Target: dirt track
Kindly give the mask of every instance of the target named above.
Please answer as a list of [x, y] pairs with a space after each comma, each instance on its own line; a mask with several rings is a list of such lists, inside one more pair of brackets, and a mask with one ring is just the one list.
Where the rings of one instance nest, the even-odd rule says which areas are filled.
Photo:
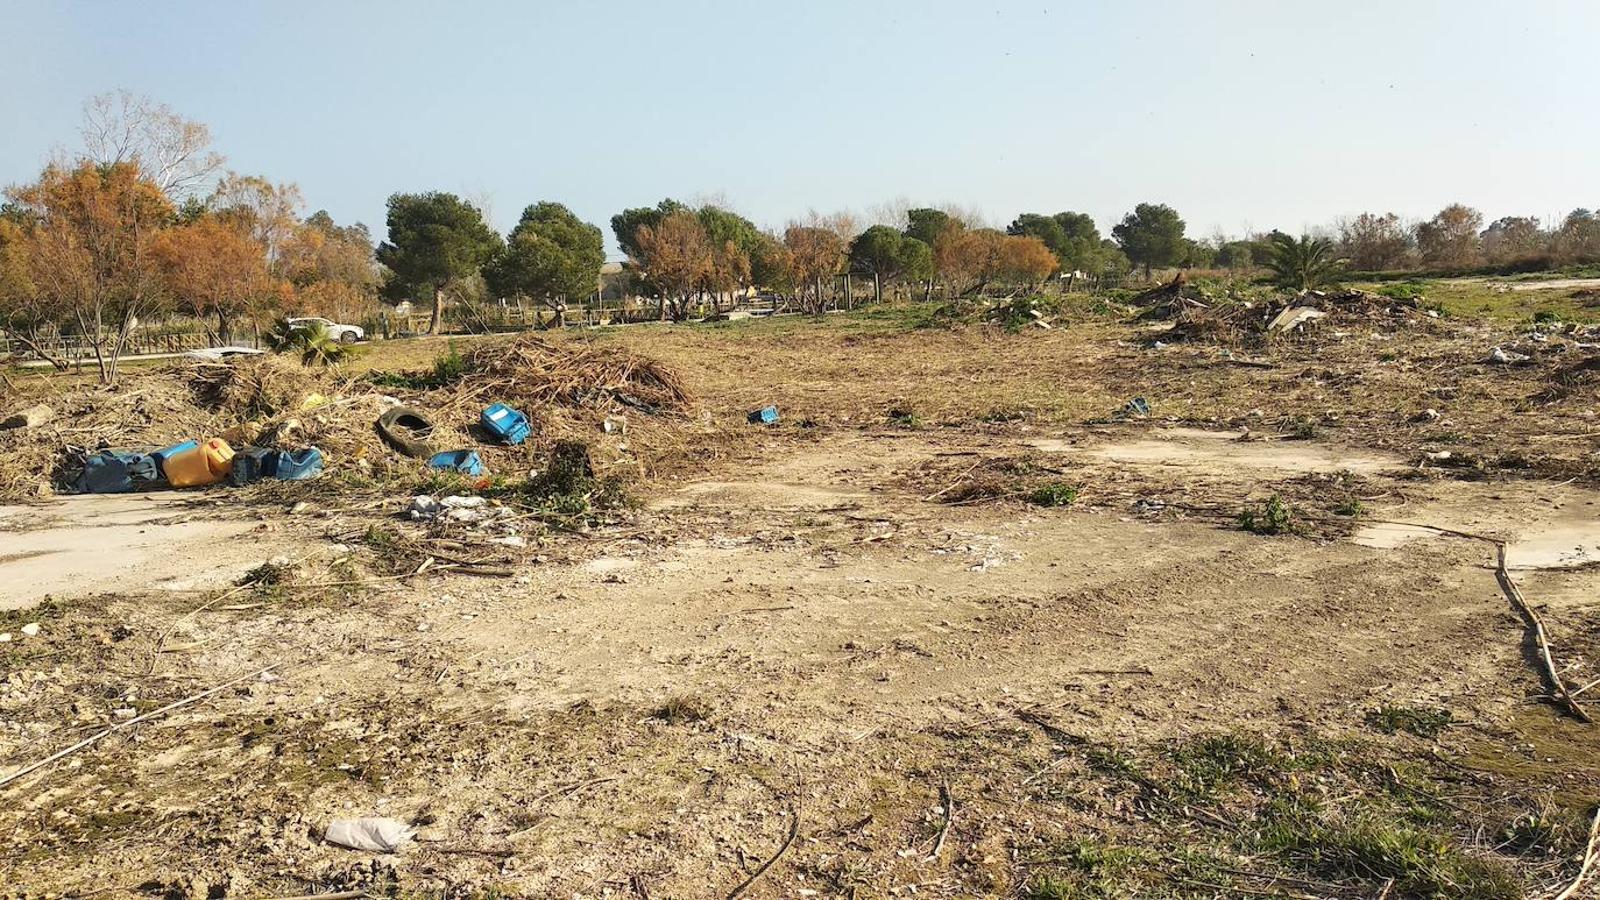
[[[1017, 890], [1012, 851], [1066, 830], [1083, 814], [1022, 784], [1048, 765], [1062, 738], [1136, 745], [1229, 729], [1270, 735], [1361, 734], [1363, 715], [1382, 703], [1447, 708], [1468, 725], [1449, 740], [1456, 750], [1521, 745], [1522, 721], [1537, 722], [1542, 755], [1592, 740], [1530, 701], [1541, 683], [1522, 652], [1523, 630], [1496, 587], [1483, 546], [1454, 539], [1412, 539], [1383, 550], [1337, 536], [1264, 538], [1240, 531], [1231, 517], [1181, 510], [1260, 496], [1319, 472], [1358, 468], [1374, 494], [1369, 514], [1537, 540], [1532, 561], [1558, 564], [1517, 574], [1571, 650], [1594, 640], [1597, 534], [1571, 528], [1592, 517], [1599, 494], [1570, 484], [1415, 481], [1405, 459], [1311, 442], [1236, 442], [1233, 435], [1135, 426], [1111, 429], [1026, 429], [1004, 436], [957, 431], [828, 431], [659, 494], [627, 527], [555, 545], [544, 562], [513, 580], [425, 579], [307, 603], [280, 599], [236, 611], [192, 612], [198, 598], [109, 597], [28, 639], [45, 654], [100, 641], [98, 673], [19, 666], [4, 694], [6, 761], [16, 764], [71, 732], [151, 698], [280, 662], [281, 671], [7, 787], [5, 882], [80, 890], [89, 886], [262, 897], [320, 886], [398, 885], [406, 891], [494, 885], [535, 896], [725, 894], [779, 845], [795, 808], [805, 837], [752, 892], [759, 896], [904, 892], [952, 896]], [[1041, 453], [1086, 486], [1071, 509], [925, 502], [981, 456]], [[423, 824], [423, 840], [400, 856], [376, 860], [307, 838], [320, 822], [337, 815], [388, 815]], [[927, 859], [943, 782], [961, 802], [949, 852]], [[1561, 758], [1579, 794], [1595, 789], [1600, 763], [1579, 753]], [[294, 551], [321, 561], [347, 551], [302, 531]], [[172, 630], [149, 675], [150, 639], [117, 637], [111, 622], [140, 635]], [[1034, 732], [1016, 715], [1047, 713], [1052, 731]], [[1565, 558], [1547, 551], [1571, 538]]]

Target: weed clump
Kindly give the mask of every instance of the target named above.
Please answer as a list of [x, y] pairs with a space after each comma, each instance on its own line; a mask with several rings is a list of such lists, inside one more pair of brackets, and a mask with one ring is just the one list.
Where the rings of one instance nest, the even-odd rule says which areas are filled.
[[1363, 515], [1366, 509], [1364, 504], [1359, 498], [1351, 497], [1343, 500], [1333, 507], [1333, 512], [1337, 515], [1354, 518]]
[[651, 712], [650, 717], [672, 724], [687, 724], [705, 721], [710, 718], [713, 711], [711, 704], [703, 698], [691, 695], [670, 697], [660, 706]]
[[1239, 523], [1243, 530], [1260, 535], [1276, 535], [1293, 532], [1294, 528], [1292, 507], [1280, 496], [1275, 493], [1264, 503], [1248, 507], [1240, 514]]
[[1319, 433], [1319, 428], [1316, 420], [1306, 416], [1296, 416], [1288, 424], [1287, 433], [1290, 438], [1298, 440], [1310, 440], [1316, 438]]
[[1037, 506], [1046, 507], [1059, 507], [1071, 505], [1078, 497], [1078, 487], [1062, 481], [1048, 481], [1034, 488], [1028, 495], [1029, 502]]
[[275, 557], [247, 571], [237, 582], [240, 587], [252, 587], [260, 589], [267, 589], [287, 583], [295, 573], [295, 566], [292, 561], [284, 557]]
[[557, 442], [551, 449], [545, 468], [517, 491], [546, 511], [565, 517], [584, 517], [596, 512], [618, 507], [627, 503], [622, 481], [616, 477], [601, 478], [596, 476], [587, 445], [579, 441], [566, 440]]
[[1388, 734], [1403, 732], [1425, 739], [1435, 738], [1453, 723], [1452, 713], [1447, 709], [1432, 710], [1423, 708], [1385, 705], [1368, 712], [1365, 717], [1365, 722], [1369, 728]]
[[1510, 900], [1524, 896], [1519, 883], [1504, 866], [1494, 861], [1467, 855], [1457, 844], [1442, 835], [1413, 827], [1388, 816], [1362, 814], [1348, 820], [1325, 816], [1311, 804], [1303, 801], [1279, 801], [1273, 805], [1260, 832], [1259, 849], [1279, 854], [1303, 870], [1324, 878], [1392, 879], [1395, 897], [1456, 897], [1477, 900]]
[[908, 404], [899, 403], [891, 406], [886, 413], [886, 417], [890, 425], [903, 428], [912, 429], [922, 428], [923, 419], [914, 408]]
[[1114, 898], [1135, 895], [1141, 872], [1148, 869], [1157, 859], [1153, 852], [1142, 848], [1128, 847], [1093, 839], [1079, 839], [1056, 849], [1050, 855], [1050, 862], [1062, 868], [1059, 872], [1043, 874], [1030, 881], [1021, 896], [1029, 900], [1075, 900], [1079, 898]]

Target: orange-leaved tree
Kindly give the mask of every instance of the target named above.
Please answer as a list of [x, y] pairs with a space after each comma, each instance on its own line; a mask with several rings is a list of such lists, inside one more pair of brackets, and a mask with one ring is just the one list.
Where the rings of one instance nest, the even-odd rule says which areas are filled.
[[706, 284], [713, 274], [715, 266], [714, 250], [702, 224], [694, 213], [684, 210], [665, 215], [656, 225], [645, 224], [638, 226], [635, 234], [638, 256], [636, 263], [646, 278], [661, 291], [661, 317], [680, 321], [688, 317], [691, 296]]
[[[802, 306], [813, 315], [820, 315], [824, 310], [823, 280], [839, 273], [843, 265], [846, 248], [844, 239], [834, 230], [828, 227], [792, 225], [785, 232], [784, 243], [792, 258], [792, 269]], [[810, 298], [806, 296], [805, 287], [811, 287]]]
[[231, 343], [236, 320], [266, 306], [278, 296], [275, 281], [268, 273], [265, 247], [240, 223], [209, 214], [184, 225], [170, 228], [155, 237], [151, 250], [168, 292], [182, 308], [201, 321], [211, 337], [223, 344]]
[[104, 164], [84, 162], [72, 167], [50, 165], [36, 183], [10, 190], [11, 198], [34, 223], [28, 265], [34, 287], [72, 322], [94, 353], [101, 381], [110, 385], [117, 380], [119, 360], [139, 319], [156, 310], [162, 294], [150, 250], [155, 235], [170, 224], [175, 208], [160, 187], [142, 175], [135, 162]]
[[1037, 237], [1006, 235], [999, 245], [998, 275], [1002, 280], [1015, 284], [1036, 287], [1055, 272], [1059, 265], [1058, 259], [1041, 239]]
[[60, 372], [69, 368], [66, 358], [53, 351], [48, 339], [55, 336], [62, 317], [60, 308], [35, 285], [30, 265], [34, 236], [31, 222], [25, 217], [0, 218], [0, 330], [4, 330], [14, 342], [48, 362]]

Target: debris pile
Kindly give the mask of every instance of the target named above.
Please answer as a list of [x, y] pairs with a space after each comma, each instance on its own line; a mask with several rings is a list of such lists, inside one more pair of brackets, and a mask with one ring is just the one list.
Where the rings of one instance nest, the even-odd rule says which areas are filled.
[[656, 361], [613, 347], [550, 341], [532, 334], [508, 341], [477, 346], [463, 358], [460, 374], [404, 393], [405, 403], [437, 425], [416, 440], [429, 453], [396, 453], [382, 423], [404, 404], [370, 379], [347, 377], [334, 370], [306, 368], [272, 355], [241, 356], [222, 360], [191, 360], [129, 374], [118, 388], [72, 387], [50, 396], [48, 406], [0, 410], [0, 419], [15, 427], [0, 428], [0, 502], [33, 499], [77, 485], [87, 461], [113, 449], [136, 457], [195, 441], [218, 440], [233, 448], [300, 452], [315, 446], [327, 468], [353, 467], [362, 477], [418, 474], [437, 451], [479, 454], [489, 472], [526, 472], [531, 462], [527, 445], [542, 449], [562, 439], [603, 435], [620, 455], [652, 434], [650, 428], [626, 432], [624, 410], [665, 418], [687, 414], [692, 399], [677, 373]]
[[1140, 295], [1149, 305], [1141, 318], [1173, 321], [1172, 329], [1161, 337], [1165, 340], [1228, 345], [1259, 344], [1270, 338], [1308, 336], [1333, 329], [1375, 328], [1387, 329], [1423, 327], [1439, 317], [1436, 312], [1422, 308], [1415, 298], [1395, 299], [1361, 290], [1303, 291], [1290, 297], [1260, 303], [1231, 299], [1213, 300], [1193, 286], [1175, 282]]
[[1181, 271], [1172, 281], [1136, 295], [1131, 302], [1142, 309], [1139, 318], [1143, 320], [1158, 320], [1177, 321], [1187, 313], [1198, 310], [1211, 309], [1218, 302], [1199, 286], [1187, 281]]
[[1537, 403], [1551, 403], [1575, 399], [1581, 399], [1593, 403], [1600, 402], [1600, 356], [1589, 356], [1559, 367], [1547, 377], [1544, 386], [1531, 396], [1531, 400]]
[[484, 404], [498, 400], [525, 409], [538, 409], [552, 404], [579, 407], [616, 403], [650, 413], [683, 413], [691, 404], [690, 394], [679, 375], [659, 362], [613, 347], [561, 346], [530, 333], [505, 344], [492, 344], [475, 347], [466, 357], [466, 373], [453, 388], [458, 402]]
[[226, 412], [245, 419], [270, 417], [301, 408], [322, 387], [312, 370], [280, 359], [276, 356], [263, 354], [258, 356], [241, 356], [222, 361], [200, 361], [189, 363], [178, 371], [179, 376], [191, 391], [197, 404], [208, 410]]

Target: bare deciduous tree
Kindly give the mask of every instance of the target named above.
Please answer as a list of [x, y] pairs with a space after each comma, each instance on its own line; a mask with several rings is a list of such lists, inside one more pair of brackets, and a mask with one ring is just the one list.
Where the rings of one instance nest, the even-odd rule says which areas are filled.
[[81, 130], [87, 158], [102, 165], [131, 162], [137, 165], [142, 176], [171, 198], [178, 200], [203, 193], [212, 177], [224, 164], [224, 157], [211, 149], [211, 135], [208, 127], [202, 123], [182, 117], [165, 104], [126, 90], [119, 90], [93, 96], [84, 103], [84, 119]]

